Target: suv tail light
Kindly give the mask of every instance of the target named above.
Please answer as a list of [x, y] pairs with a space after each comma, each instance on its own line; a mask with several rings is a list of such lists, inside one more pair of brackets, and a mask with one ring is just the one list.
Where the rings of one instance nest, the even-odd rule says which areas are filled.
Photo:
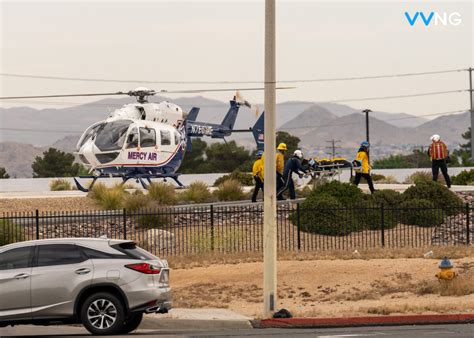
[[145, 274], [159, 274], [161, 271], [162, 270], [158, 267], [148, 263], [136, 263], [138, 264], [133, 264], [125, 265], [125, 267]]

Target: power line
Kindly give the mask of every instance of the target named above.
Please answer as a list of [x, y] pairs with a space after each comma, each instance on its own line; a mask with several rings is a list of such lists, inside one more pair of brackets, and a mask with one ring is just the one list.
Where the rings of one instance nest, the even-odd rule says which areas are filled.
[[[439, 91], [408, 94], [388, 96], [380, 96], [360, 98], [348, 98], [334, 99], [314, 102], [314, 104], [323, 103], [334, 103], [353, 102], [368, 101], [385, 100], [403, 98], [407, 98], [438, 95], [458, 93], [468, 92], [468, 89], [459, 89], [455, 90]], [[95, 106], [99, 107], [104, 106], [111, 106], [117, 103], [104, 104], [96, 103], [95, 104], [89, 103], [81, 103], [49, 101], [40, 101], [18, 100], [11, 100], [8, 102], [17, 103], [47, 103], [57, 105], [74, 105], [72, 104]], [[204, 107], [219, 106], [219, 104], [210, 104], [206, 105], [200, 105], [200, 107]]]
[[[252, 83], [257, 84], [264, 84], [264, 81], [258, 80], [232, 81], [179, 81], [157, 80], [115, 79], [91, 78], [57, 76], [11, 73], [0, 73], [0, 76], [22, 78], [69, 81], [94, 82], [118, 83], [153, 84], [248, 84]], [[278, 83], [301, 83], [324, 82], [350, 81], [359, 80], [367, 80], [389, 78], [409, 77], [442, 74], [466, 71], [469, 69], [462, 68], [460, 69], [454, 69], [434, 71], [416, 72], [406, 73], [386, 74], [363, 76], [340, 77], [332, 78], [321, 78], [299, 79], [290, 79], [275, 81]]]

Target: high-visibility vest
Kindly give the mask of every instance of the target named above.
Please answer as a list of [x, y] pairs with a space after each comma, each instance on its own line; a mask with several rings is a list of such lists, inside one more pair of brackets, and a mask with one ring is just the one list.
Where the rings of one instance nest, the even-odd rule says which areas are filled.
[[433, 160], [441, 160], [446, 159], [447, 156], [448, 158], [448, 151], [447, 147], [444, 142], [440, 141], [436, 142], [434, 142], [430, 145], [429, 152], [432, 161]]

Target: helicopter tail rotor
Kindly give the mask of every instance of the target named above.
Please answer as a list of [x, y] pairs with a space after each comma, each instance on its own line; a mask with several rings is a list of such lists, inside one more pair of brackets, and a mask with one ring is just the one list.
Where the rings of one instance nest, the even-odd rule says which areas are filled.
[[259, 114], [259, 106], [256, 104], [252, 104], [243, 97], [239, 90], [237, 90], [235, 94], [235, 98], [237, 103], [244, 105], [250, 109], [251, 109], [252, 113], [253, 111], [255, 115], [257, 118]]

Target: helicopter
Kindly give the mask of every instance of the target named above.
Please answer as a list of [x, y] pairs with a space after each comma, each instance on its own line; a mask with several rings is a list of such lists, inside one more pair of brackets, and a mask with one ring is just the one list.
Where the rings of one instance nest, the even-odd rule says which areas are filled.
[[[207, 136], [212, 138], [223, 139], [235, 132], [252, 132], [257, 145], [257, 150], [263, 150], [264, 113], [261, 114], [254, 126], [248, 129], [236, 130], [234, 126], [239, 110], [242, 105], [255, 110], [258, 116], [258, 106], [253, 106], [241, 96], [238, 90], [230, 102], [230, 107], [220, 124], [201, 122], [196, 121], [200, 108], [194, 107], [187, 113], [180, 107], [172, 102], [164, 101], [158, 103], [148, 102], [148, 97], [160, 93], [198, 93], [204, 90], [175, 91], [171, 92], [162, 90], [158, 92], [144, 87], [140, 87], [127, 92], [60, 95], [27, 96], [17, 97], [0, 97], [1, 99], [113, 95], [127, 95], [136, 97], [137, 102], [125, 105], [111, 112], [106, 119], [97, 122], [88, 127], [81, 136], [76, 146], [76, 154], [80, 162], [89, 169], [90, 174], [78, 177], [93, 180], [86, 189], [75, 177], [74, 181], [78, 190], [85, 192], [90, 191], [99, 178], [120, 177], [123, 184], [129, 180], [134, 179], [141, 184], [144, 189], [148, 189], [154, 178], [174, 180], [181, 189], [185, 186], [179, 181], [178, 170], [183, 160], [186, 151], [191, 151], [191, 138]], [[207, 91], [230, 91], [227, 89], [212, 89]], [[261, 90], [261, 88], [247, 88], [244, 90]], [[277, 89], [286, 89], [285, 86]]]

